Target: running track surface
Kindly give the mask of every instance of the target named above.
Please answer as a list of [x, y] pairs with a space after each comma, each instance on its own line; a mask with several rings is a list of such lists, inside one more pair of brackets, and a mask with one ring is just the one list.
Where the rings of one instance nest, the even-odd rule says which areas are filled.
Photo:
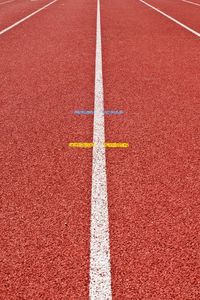
[[[101, 0], [101, 32], [103, 59], [104, 100], [105, 110], [123, 110], [123, 115], [105, 115], [105, 134], [107, 142], [128, 142], [129, 148], [106, 149], [111, 269], [112, 299], [161, 300], [200, 300], [199, 237], [199, 178], [199, 85], [200, 63], [199, 38], [138, 0]], [[89, 299], [91, 189], [92, 185], [92, 149], [76, 149], [68, 147], [69, 142], [93, 142], [93, 115], [75, 115], [74, 110], [94, 110], [96, 31], [97, 2], [92, 0], [59, 0], [34, 16], [0, 36], [0, 120], [1, 196], [0, 299], [9, 300], [28, 299]], [[200, 33], [200, 7], [178, 0], [147, 0], [145, 1]], [[33, 1], [18, 0], [0, 5], [0, 31], [49, 3], [45, 0]]]

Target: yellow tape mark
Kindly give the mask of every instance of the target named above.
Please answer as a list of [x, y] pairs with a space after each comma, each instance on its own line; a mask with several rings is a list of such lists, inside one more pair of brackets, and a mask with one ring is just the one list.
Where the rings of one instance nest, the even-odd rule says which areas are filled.
[[92, 148], [94, 145], [94, 143], [90, 143], [76, 142], [72, 142], [74, 143], [69, 143], [69, 147], [76, 148]]
[[[69, 147], [76, 148], [92, 148], [94, 145], [94, 143], [80, 142], [71, 142], [73, 143], [69, 143]], [[104, 147], [109, 148], [125, 148], [129, 147], [129, 144], [127, 143], [116, 143], [106, 142], [105, 144], [104, 142]]]
[[104, 144], [106, 148], [125, 148], [129, 147], [129, 144], [127, 143], [108, 143], [108, 142]]

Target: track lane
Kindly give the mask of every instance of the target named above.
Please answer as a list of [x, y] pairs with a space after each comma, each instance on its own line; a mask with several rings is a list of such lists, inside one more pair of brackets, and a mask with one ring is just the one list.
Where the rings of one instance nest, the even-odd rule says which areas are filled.
[[1, 242], [1, 296], [5, 299], [13, 300], [18, 298], [29, 299], [88, 299], [89, 275], [90, 204], [91, 187], [92, 150], [80, 149], [76, 150], [68, 148], [68, 143], [72, 141], [92, 141], [93, 116], [74, 116], [74, 110], [83, 109], [93, 110], [94, 92], [94, 70], [96, 31], [96, 3], [90, 0], [80, 0], [75, 2], [71, 0], [66, 2], [61, 1], [48, 9], [35, 16], [1, 37], [1, 55], [0, 59], [1, 79], [1, 172], [3, 176], [1, 180], [1, 195], [2, 201], [1, 228], [4, 233]]
[[144, 0], [148, 3], [159, 9], [165, 13], [176, 19], [186, 25], [190, 27], [198, 32], [200, 32], [200, 7], [192, 5], [188, 3], [182, 1], [176, 0], [175, 1], [169, 0], [165, 0], [161, 1], [157, 0]]
[[123, 110], [125, 114], [118, 116], [106, 116], [106, 141], [129, 142], [129, 149], [107, 149], [108, 192], [110, 219], [110, 237], [113, 299], [136, 299], [141, 300], [148, 299], [197, 299], [199, 292], [198, 288], [199, 272], [197, 264], [199, 249], [198, 242], [199, 222], [198, 195], [199, 185], [198, 152], [199, 147], [198, 134], [199, 119], [198, 115], [199, 89], [199, 46], [198, 41], [194, 39], [192, 34], [144, 6], [136, 1], [102, 1], [102, 26], [105, 109]]
[[[191, 2], [197, 3], [200, 4], [200, 0], [193, 0], [195, 1], [191, 0]], [[181, 1], [183, 0], [180, 0]], [[190, 0], [188, 0], [188, 1], [189, 1]], [[178, 0], [177, 0], [177, 1], [178, 1]]]
[[186, 0], [183, 0], [181, 1], [192, 5], [199, 6], [200, 6], [200, 3]]
[[8, 3], [4, 5], [0, 5], [0, 31], [2, 30], [23, 18], [32, 13], [43, 6], [51, 2], [50, 0], [39, 0], [35, 2], [33, 2], [29, 0], [15, 0], [15, 1]]
[[16, 1], [14, 0], [9, 0], [1, 2], [0, 3], [0, 7], [2, 5], [6, 5], [6, 4]]

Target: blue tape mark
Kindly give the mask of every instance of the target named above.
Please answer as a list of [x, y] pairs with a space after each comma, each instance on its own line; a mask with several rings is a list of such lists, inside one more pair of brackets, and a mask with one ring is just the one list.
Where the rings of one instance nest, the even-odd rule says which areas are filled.
[[123, 114], [123, 111], [121, 110], [117, 111], [119, 110], [108, 110], [103, 112], [105, 113], [103, 114], [110, 115], [118, 115]]
[[[105, 113], [103, 114], [108, 115], [119, 115], [125, 113], [121, 110], [108, 110], [103, 112]], [[94, 114], [94, 111], [84, 110], [78, 110], [74, 111], [74, 114], [81, 115], [90, 115]]]
[[82, 115], [80, 114], [87, 115], [94, 114], [94, 111], [91, 111], [87, 110], [89, 111], [85, 110], [78, 110], [73, 113], [75, 114]]

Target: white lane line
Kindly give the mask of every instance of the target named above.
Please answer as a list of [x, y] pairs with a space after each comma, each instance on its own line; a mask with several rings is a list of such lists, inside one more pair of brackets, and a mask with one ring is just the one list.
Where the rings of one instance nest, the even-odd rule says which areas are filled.
[[200, 6], [200, 4], [198, 3], [193, 2], [185, 0], [181, 0], [184, 2], [192, 4], [198, 6]]
[[91, 227], [90, 232], [91, 236], [90, 241], [90, 273], [89, 296], [89, 300], [112, 300], [111, 281], [110, 252], [109, 239], [109, 225], [108, 208], [107, 185], [106, 164], [105, 149], [104, 145], [105, 141], [104, 116], [103, 112], [104, 110], [103, 82], [102, 71], [102, 57], [101, 34], [100, 7], [100, 0], [97, 0], [97, 17], [96, 40], [96, 55], [95, 78], [94, 122], [93, 129], [93, 141], [94, 145], [93, 150], [92, 175], [91, 213]]
[[161, 14], [177, 24], [189, 31], [199, 37], [200, 37], [200, 33], [196, 31], [191, 28], [180, 22], [174, 18], [168, 15], [155, 7], [146, 2], [142, 0], [138, 0], [141, 2], [155, 10]]
[[0, 31], [0, 35], [1, 35], [6, 32], [10, 30], [23, 22], [33, 16], [46, 8], [54, 3], [58, 1], [59, 0], [55, 0], [51, 2], [37, 10], [23, 18], [18, 21], [10, 26]]
[[0, 2], [0, 6], [1, 5], [9, 3], [16, 1], [14, 0], [8, 0], [10, 1]]

